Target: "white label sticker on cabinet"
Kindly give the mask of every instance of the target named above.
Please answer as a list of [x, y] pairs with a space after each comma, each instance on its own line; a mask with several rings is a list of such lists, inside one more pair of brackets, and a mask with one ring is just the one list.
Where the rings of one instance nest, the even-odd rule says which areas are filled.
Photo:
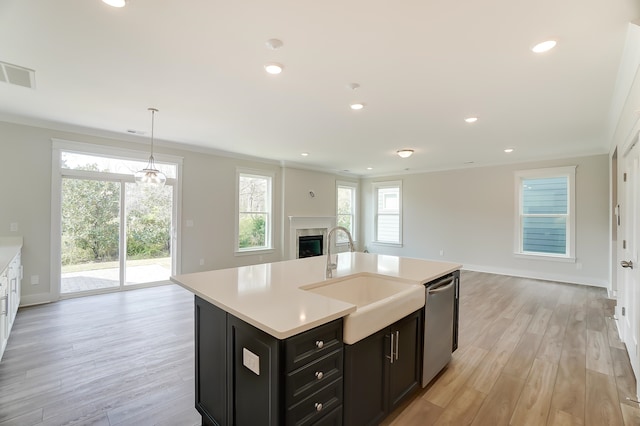
[[257, 375], [260, 375], [259, 360], [259, 356], [253, 353], [247, 349], [243, 347], [243, 365], [253, 372]]

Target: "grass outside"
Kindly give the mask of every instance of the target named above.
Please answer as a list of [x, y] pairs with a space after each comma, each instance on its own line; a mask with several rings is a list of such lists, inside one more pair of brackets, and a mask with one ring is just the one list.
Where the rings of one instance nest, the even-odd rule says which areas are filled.
[[[61, 272], [63, 273], [90, 271], [104, 269], [111, 269], [119, 267], [119, 261], [109, 261], [107, 262], [92, 262], [68, 265], [62, 265]], [[129, 267], [149, 265], [160, 265], [170, 269], [171, 267], [171, 257], [164, 257], [162, 258], [151, 258], [145, 259], [127, 260], [127, 266]]]

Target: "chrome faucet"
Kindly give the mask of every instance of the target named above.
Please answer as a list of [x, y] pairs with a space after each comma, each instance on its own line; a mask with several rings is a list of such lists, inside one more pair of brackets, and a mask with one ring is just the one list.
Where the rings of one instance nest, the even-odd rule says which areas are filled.
[[349, 231], [344, 227], [340, 226], [336, 226], [329, 230], [327, 234], [327, 255], [326, 274], [326, 278], [331, 278], [333, 273], [333, 269], [337, 269], [337, 263], [331, 263], [331, 237], [333, 233], [340, 230], [344, 232], [347, 236], [349, 241], [349, 248], [351, 252], [355, 251], [353, 240], [351, 235]]

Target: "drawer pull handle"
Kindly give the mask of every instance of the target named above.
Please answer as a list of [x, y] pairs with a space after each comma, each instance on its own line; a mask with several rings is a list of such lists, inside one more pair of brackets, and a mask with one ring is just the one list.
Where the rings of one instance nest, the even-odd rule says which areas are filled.
[[318, 380], [321, 380], [323, 378], [323, 374], [320, 370], [319, 372], [316, 372], [315, 375]]
[[317, 341], [315, 343], [318, 349], [319, 349], [323, 348], [324, 344], [325, 343], [321, 340]]
[[321, 403], [315, 403], [315, 407], [317, 412], [320, 412], [323, 408], [323, 404]]

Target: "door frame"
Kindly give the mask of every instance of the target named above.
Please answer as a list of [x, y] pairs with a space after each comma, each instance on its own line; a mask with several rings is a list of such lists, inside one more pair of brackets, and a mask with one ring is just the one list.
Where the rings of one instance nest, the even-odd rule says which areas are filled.
[[[640, 327], [638, 323], [640, 316], [640, 289], [636, 288], [640, 281], [638, 256], [640, 241], [635, 241], [640, 232], [637, 216], [640, 211], [640, 146], [639, 142], [640, 132], [636, 126], [621, 150], [622, 154], [617, 156], [617, 174], [618, 218], [620, 218], [616, 244], [616, 260], [614, 266], [616, 273], [616, 289], [617, 303], [615, 309], [619, 335], [625, 345], [637, 383], [636, 395], [640, 395], [640, 355], [638, 351], [638, 344], [640, 340]], [[622, 260], [632, 260], [635, 264], [634, 269], [622, 268], [620, 264]], [[623, 307], [626, 312], [623, 316]], [[633, 220], [637, 222], [632, 225]]]
[[[62, 183], [61, 152], [70, 151], [84, 154], [135, 160], [146, 162], [148, 158], [148, 151], [141, 151], [58, 139], [52, 138], [51, 219], [50, 264], [50, 301], [56, 301], [63, 298], [135, 289], [159, 284], [120, 286], [116, 288], [65, 295], [61, 295], [61, 223]], [[172, 253], [172, 274], [176, 275], [181, 273], [181, 216], [182, 194], [182, 157], [153, 153], [157, 163], [168, 163], [176, 165], [176, 179], [167, 179], [167, 182], [174, 186], [171, 235]], [[113, 180], [123, 182], [134, 182], [133, 175], [120, 175], [113, 173], [110, 178], [104, 176], [102, 180]], [[65, 170], [64, 175], [92, 178], [98, 177], [96, 173]], [[121, 195], [125, 189], [121, 188]], [[124, 273], [121, 269], [120, 276]], [[123, 225], [120, 232], [122, 234]]]

